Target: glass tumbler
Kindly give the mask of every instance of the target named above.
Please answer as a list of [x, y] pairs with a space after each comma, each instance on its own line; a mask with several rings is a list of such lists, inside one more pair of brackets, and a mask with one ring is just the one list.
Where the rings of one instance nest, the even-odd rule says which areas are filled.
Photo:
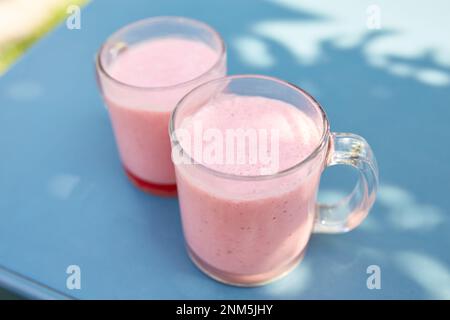
[[[110, 116], [114, 133], [124, 170], [129, 179], [140, 189], [159, 195], [176, 195], [176, 189], [174, 169], [170, 156], [170, 141], [167, 131], [170, 114], [180, 99], [190, 90], [202, 83], [226, 75], [226, 52], [224, 43], [221, 37], [213, 28], [199, 21], [180, 17], [154, 17], [129, 24], [111, 35], [101, 47], [96, 58], [96, 73], [99, 86]], [[159, 85], [145, 86], [137, 85], [114, 75], [111, 71], [120, 61], [121, 56], [129, 50], [148, 41], [162, 39], [176, 39], [190, 40], [204, 44], [214, 51], [216, 55], [215, 62], [209, 69], [186, 81], [185, 79], [173, 85]], [[157, 66], [160, 61], [156, 60], [146, 62]], [[187, 46], [185, 50], [191, 50]]]

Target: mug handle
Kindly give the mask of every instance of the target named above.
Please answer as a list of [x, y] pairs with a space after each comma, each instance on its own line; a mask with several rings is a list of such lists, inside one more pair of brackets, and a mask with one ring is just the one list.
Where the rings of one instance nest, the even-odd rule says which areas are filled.
[[336, 203], [330, 205], [318, 203], [316, 210], [316, 218], [313, 232], [318, 233], [343, 233], [351, 230], [358, 226], [366, 217], [375, 200], [378, 184], [378, 170], [375, 157], [368, 143], [360, 136], [349, 133], [331, 133], [330, 138], [326, 166], [341, 165], [349, 165], [357, 169], [359, 173], [358, 181], [355, 187], [351, 193]]

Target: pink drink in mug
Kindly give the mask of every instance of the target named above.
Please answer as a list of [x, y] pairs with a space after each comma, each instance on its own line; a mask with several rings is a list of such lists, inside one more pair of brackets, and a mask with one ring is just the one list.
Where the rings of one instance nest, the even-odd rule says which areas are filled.
[[97, 77], [103, 97], [108, 108], [115, 136], [123, 166], [127, 175], [133, 183], [143, 190], [162, 195], [175, 195], [176, 191], [174, 168], [170, 156], [170, 142], [167, 128], [171, 112], [181, 97], [201, 83], [223, 76], [226, 72], [226, 55], [223, 40], [212, 28], [198, 21], [177, 17], [156, 17], [136, 22], [124, 27], [112, 35], [103, 45], [97, 57]]
[[[363, 138], [350, 134], [330, 133], [326, 116], [319, 104], [303, 90], [277, 79], [260, 76], [233, 76], [208, 82], [195, 89], [182, 99], [172, 114], [170, 122], [172, 153], [176, 173], [183, 229], [189, 255], [198, 267], [213, 278], [229, 284], [248, 286], [264, 284], [285, 274], [298, 264], [304, 254], [307, 243], [312, 232], [345, 232], [359, 225], [367, 214], [375, 198], [377, 183], [377, 165], [370, 148]], [[349, 164], [360, 170], [360, 181], [349, 198], [334, 206], [317, 205], [316, 198], [321, 174], [325, 167], [337, 164]]]

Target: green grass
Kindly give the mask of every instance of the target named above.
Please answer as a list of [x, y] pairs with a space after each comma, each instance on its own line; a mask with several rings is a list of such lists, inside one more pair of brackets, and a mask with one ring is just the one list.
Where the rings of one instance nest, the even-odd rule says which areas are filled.
[[[6, 71], [29, 47], [48, 32], [58, 25], [60, 23], [66, 19], [67, 15], [66, 10], [69, 5], [77, 5], [82, 6], [88, 3], [89, 0], [63, 0], [57, 8], [48, 14], [48, 18], [37, 28], [31, 32], [25, 37], [16, 41], [2, 45], [0, 45], [0, 75]], [[21, 299], [23, 298], [0, 287], [0, 300], [14, 300]]]
[[[67, 15], [66, 10], [68, 6], [72, 4], [81, 6], [86, 4], [90, 0], [64, 0], [57, 8], [48, 14], [48, 18], [37, 28], [31, 32], [25, 37], [16, 41], [2, 45], [0, 45], [0, 75], [6, 71], [30, 46], [60, 23], [66, 19]], [[23, 298], [0, 287], [0, 300], [14, 300], [21, 299]]]
[[86, 4], [89, 0], [62, 0], [60, 5], [51, 12], [49, 12], [48, 17], [44, 22], [27, 36], [23, 38], [13, 42], [2, 45], [0, 45], [0, 75], [6, 71], [31, 45], [61, 22], [65, 20], [67, 16], [66, 10], [69, 5], [77, 5], [81, 6]]

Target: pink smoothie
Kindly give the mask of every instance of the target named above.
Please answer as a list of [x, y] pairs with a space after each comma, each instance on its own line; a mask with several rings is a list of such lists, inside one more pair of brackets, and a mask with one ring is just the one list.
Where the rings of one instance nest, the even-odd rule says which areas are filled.
[[137, 179], [151, 184], [162, 185], [175, 185], [174, 171], [170, 156], [170, 145], [168, 131], [169, 116], [178, 101], [190, 90], [201, 83], [225, 75], [225, 61], [219, 61], [220, 54], [202, 42], [172, 37], [149, 40], [127, 48], [121, 51], [110, 66], [108, 71], [111, 76], [122, 84], [104, 79], [103, 88], [103, 93], [108, 106], [116, 139], [123, 164], [128, 173]]
[[[214, 277], [226, 282], [241, 284], [258, 284], [272, 279], [296, 265], [303, 253], [312, 231], [316, 197], [324, 154], [318, 154], [316, 158], [288, 174], [276, 178], [260, 180], [248, 180], [217, 176], [200, 167], [187, 164], [176, 166], [177, 181], [184, 232], [190, 254], [199, 267]], [[201, 123], [204, 130], [215, 128], [226, 135], [226, 129], [276, 129], [279, 133], [279, 166], [275, 173], [294, 166], [310, 155], [320, 144], [321, 133], [315, 123], [303, 112], [287, 103], [262, 97], [229, 95], [225, 94], [209, 102], [195, 113], [182, 121], [180, 126], [195, 135], [193, 125]], [[204, 158], [195, 160], [214, 170], [243, 177], [258, 175], [263, 165], [259, 162], [252, 164], [205, 164]], [[195, 145], [183, 140], [181, 144], [195, 158]], [[212, 141], [203, 142], [203, 149]]]

